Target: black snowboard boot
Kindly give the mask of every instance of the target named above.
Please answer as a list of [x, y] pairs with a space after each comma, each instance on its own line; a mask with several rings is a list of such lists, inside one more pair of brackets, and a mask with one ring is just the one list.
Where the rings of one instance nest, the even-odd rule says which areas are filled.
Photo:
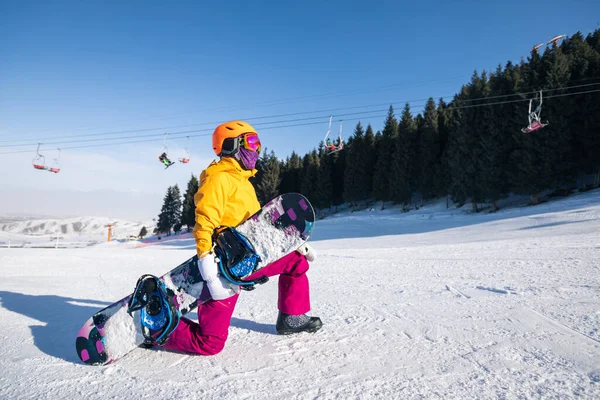
[[284, 335], [303, 332], [317, 332], [322, 326], [321, 318], [307, 316], [306, 314], [298, 315], [289, 315], [280, 311], [278, 317], [276, 325], [276, 329], [279, 334]]

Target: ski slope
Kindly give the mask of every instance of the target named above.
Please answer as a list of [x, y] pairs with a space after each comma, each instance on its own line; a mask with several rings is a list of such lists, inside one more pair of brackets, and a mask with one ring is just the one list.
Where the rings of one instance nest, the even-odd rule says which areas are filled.
[[310, 270], [312, 313], [321, 317], [325, 325], [318, 333], [279, 337], [275, 332], [277, 286], [274, 280], [252, 292], [243, 292], [233, 318], [228, 342], [223, 352], [213, 357], [191, 356], [159, 350], [137, 349], [112, 366], [92, 367], [80, 363], [73, 347], [78, 329], [96, 310], [128, 294], [142, 273], [162, 274], [194, 253], [193, 240], [185, 239], [137, 248], [114, 242], [83, 249], [0, 249], [0, 399], [145, 399], [166, 398], [273, 399], [424, 398], [431, 399], [562, 398], [600, 398], [600, 190], [531, 207], [507, 208], [494, 214], [484, 213], [473, 215], [437, 203], [405, 214], [394, 210], [340, 213], [317, 223], [312, 242], [319, 255]]

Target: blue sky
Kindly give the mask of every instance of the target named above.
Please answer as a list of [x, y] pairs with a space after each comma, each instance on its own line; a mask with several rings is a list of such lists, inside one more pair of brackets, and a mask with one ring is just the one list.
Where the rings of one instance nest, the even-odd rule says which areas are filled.
[[[47, 142], [58, 136], [77, 136], [127, 130], [168, 128], [124, 135], [131, 136], [196, 129], [211, 130], [218, 121], [245, 118], [256, 125], [264, 145], [283, 158], [294, 150], [302, 155], [316, 147], [327, 129], [327, 117], [332, 109], [453, 95], [475, 70], [493, 69], [498, 65], [527, 55], [532, 45], [546, 41], [556, 34], [586, 33], [598, 27], [600, 7], [599, 1], [492, 2], [472, 1], [452, 2], [430, 1], [333, 1], [329, 2], [297, 1], [215, 2], [109, 1], [101, 2], [0, 0], [0, 141], [20, 139]], [[61, 158], [65, 172], [69, 158], [104, 155], [114, 162], [139, 163], [152, 174], [162, 172], [155, 155], [163, 149], [160, 137], [157, 142], [62, 151]], [[212, 157], [209, 136], [189, 138], [189, 146], [199, 163], [171, 173], [184, 181], [192, 172], [198, 174]], [[259, 124], [270, 121], [256, 117], [304, 112], [315, 112], [278, 120], [322, 116], [317, 125], [262, 130]], [[18, 168], [27, 168], [9, 184], [36, 184], [30, 164], [34, 147], [0, 148], [0, 151], [31, 148], [31, 153], [10, 155]], [[167, 147], [179, 153], [186, 142], [185, 135], [172, 135]], [[370, 122], [376, 131], [382, 127], [384, 112], [373, 112], [373, 118], [362, 118], [363, 126]], [[349, 116], [344, 123], [345, 137], [351, 133], [359, 116]], [[123, 191], [132, 186], [125, 169], [116, 188]], [[45, 146], [50, 153], [52, 148], [74, 146], [75, 142]], [[412, 102], [416, 112], [424, 102]], [[169, 127], [198, 124], [184, 129]], [[69, 179], [60, 185], [73, 186]], [[387, 109], [384, 104], [371, 110]], [[367, 110], [359, 107], [345, 112]]]

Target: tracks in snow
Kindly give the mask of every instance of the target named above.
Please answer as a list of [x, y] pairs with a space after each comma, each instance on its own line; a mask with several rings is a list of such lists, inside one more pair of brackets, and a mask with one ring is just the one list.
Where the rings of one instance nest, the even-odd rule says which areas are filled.
[[471, 297], [462, 292], [455, 288], [449, 285], [445, 285], [446, 290], [447, 290], [454, 294], [458, 297], [467, 298], [465, 299], [470, 299]]
[[551, 324], [558, 327], [590, 340], [596, 343], [596, 344], [600, 344], [600, 340], [597, 339], [591, 336], [576, 330], [545, 314], [530, 307], [525, 306], [525, 308], [537, 315]]

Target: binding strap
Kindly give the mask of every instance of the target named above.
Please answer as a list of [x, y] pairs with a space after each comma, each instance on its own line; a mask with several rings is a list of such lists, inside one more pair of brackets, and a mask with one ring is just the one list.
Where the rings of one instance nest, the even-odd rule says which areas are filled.
[[268, 277], [264, 275], [249, 282], [243, 279], [256, 271], [259, 262], [262, 261], [260, 257], [256, 252], [254, 247], [245, 236], [232, 227], [224, 227], [222, 226], [215, 229], [213, 236], [214, 251], [217, 256], [217, 262], [222, 275], [230, 282], [240, 286], [243, 290], [253, 290], [255, 284], [262, 284], [268, 281]]

